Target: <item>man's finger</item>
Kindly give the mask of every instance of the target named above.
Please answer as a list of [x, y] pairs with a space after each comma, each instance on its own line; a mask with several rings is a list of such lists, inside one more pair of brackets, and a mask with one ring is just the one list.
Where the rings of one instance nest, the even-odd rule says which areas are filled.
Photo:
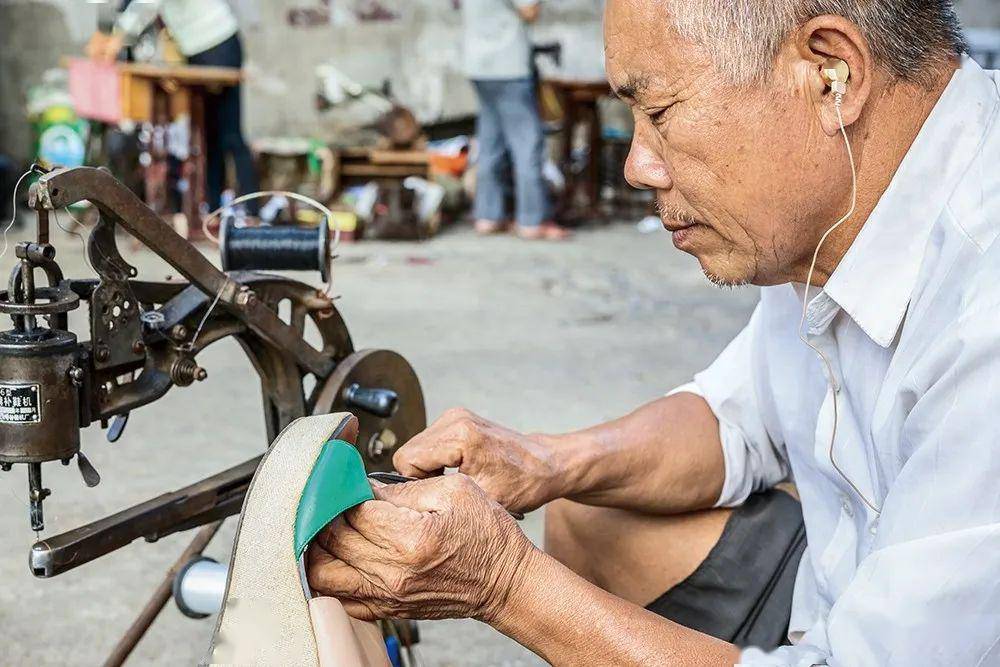
[[348, 615], [356, 619], [364, 621], [374, 621], [389, 617], [388, 615], [378, 613], [374, 607], [356, 600], [346, 599], [339, 600]]
[[418, 512], [406, 507], [400, 507], [377, 498], [390, 486], [382, 488], [372, 488], [377, 500], [367, 501], [345, 512], [344, 518], [350, 528], [372, 544], [380, 548], [391, 548], [397, 544], [401, 535], [420, 518]]
[[451, 480], [443, 476], [435, 478], [388, 486], [373, 490], [376, 499], [390, 503], [395, 506], [402, 508], [407, 508], [420, 512], [430, 512], [446, 510], [449, 506]]
[[319, 546], [333, 556], [350, 564], [364, 569], [365, 565], [379, 559], [382, 555], [382, 548], [369, 540], [350, 525], [343, 514], [319, 534], [315, 540]]
[[464, 452], [455, 442], [444, 443], [435, 436], [428, 434], [421, 434], [398, 449], [392, 457], [392, 464], [403, 475], [420, 479], [427, 477], [434, 477], [443, 473], [445, 468], [456, 468], [461, 465]]
[[394, 455], [393, 462], [398, 471], [408, 476], [422, 478], [443, 474], [443, 468], [450, 467], [456, 468], [461, 466], [465, 453], [465, 448], [477, 430], [476, 425], [482, 420], [466, 409], [455, 408], [447, 411], [429, 427], [398, 449]]
[[307, 577], [310, 587], [318, 592], [335, 597], [348, 597], [355, 598], [363, 596], [365, 579], [358, 570], [320, 548], [311, 547], [309, 552]]
[[446, 467], [460, 467], [464, 457], [464, 451], [460, 444], [453, 439], [442, 440], [438, 435], [429, 433], [419, 435], [397, 450], [393, 457], [393, 464], [397, 471], [404, 475], [419, 478], [424, 478], [441, 475]]

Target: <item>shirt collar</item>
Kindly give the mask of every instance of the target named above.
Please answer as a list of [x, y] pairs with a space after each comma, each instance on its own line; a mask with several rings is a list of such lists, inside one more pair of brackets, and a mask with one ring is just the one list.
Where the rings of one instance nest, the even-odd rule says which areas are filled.
[[808, 304], [807, 317], [810, 334], [820, 334], [828, 328], [839, 305], [878, 346], [890, 347], [902, 323], [915, 288], [931, 231], [982, 139], [997, 101], [994, 80], [971, 59], [965, 58], [922, 128], [881, 199], [821, 292]]

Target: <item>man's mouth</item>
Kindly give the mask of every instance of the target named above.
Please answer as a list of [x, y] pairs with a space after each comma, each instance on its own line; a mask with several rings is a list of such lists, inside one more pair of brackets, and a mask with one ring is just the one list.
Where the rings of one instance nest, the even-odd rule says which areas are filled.
[[681, 250], [690, 251], [690, 240], [697, 228], [704, 225], [701, 221], [676, 206], [659, 201], [657, 207], [664, 228], [672, 233], [674, 246]]
[[677, 219], [662, 218], [662, 224], [666, 230], [674, 233], [689, 229], [697, 225], [698, 222], [677, 220]]
[[684, 251], [689, 251], [691, 239], [696, 229], [700, 226], [696, 223], [687, 223], [676, 228], [667, 227], [672, 233], [672, 240], [675, 247]]

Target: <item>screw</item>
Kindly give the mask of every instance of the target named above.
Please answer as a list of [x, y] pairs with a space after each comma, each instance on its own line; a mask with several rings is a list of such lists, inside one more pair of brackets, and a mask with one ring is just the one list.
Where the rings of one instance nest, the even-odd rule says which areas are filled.
[[7, 472], [11, 470], [12, 468], [12, 464], [10, 463], [4, 462], [0, 462], [0, 470]]
[[104, 362], [108, 360], [110, 356], [110, 353], [107, 347], [101, 346], [95, 351], [95, 356], [96, 360], [100, 362]]
[[142, 312], [140, 316], [140, 320], [151, 329], [158, 330], [164, 322], [165, 318], [160, 311], [148, 311]]
[[257, 298], [255, 294], [248, 288], [244, 287], [237, 295], [235, 301], [238, 306], [243, 307], [248, 307], [254, 304]]
[[81, 385], [85, 376], [85, 373], [83, 369], [78, 367], [72, 367], [69, 371], [69, 376], [72, 382], [77, 386]]
[[207, 371], [203, 368], [199, 367], [193, 359], [189, 358], [180, 358], [174, 362], [170, 372], [171, 380], [178, 386], [188, 386], [194, 381], [204, 381], [207, 377]]
[[132, 346], [132, 350], [134, 354], [144, 354], [146, 347], [142, 340], [136, 340]]
[[187, 328], [183, 325], [179, 324], [174, 326], [171, 330], [170, 334], [173, 339], [179, 341], [185, 339], [187, 336]]
[[373, 460], [379, 460], [382, 456], [385, 449], [384, 444], [376, 433], [369, 442], [368, 449], [368, 453]]
[[373, 435], [368, 444], [368, 452], [371, 458], [376, 461], [383, 457], [386, 453], [395, 449], [398, 443], [398, 438], [392, 430], [387, 428], [379, 433]]

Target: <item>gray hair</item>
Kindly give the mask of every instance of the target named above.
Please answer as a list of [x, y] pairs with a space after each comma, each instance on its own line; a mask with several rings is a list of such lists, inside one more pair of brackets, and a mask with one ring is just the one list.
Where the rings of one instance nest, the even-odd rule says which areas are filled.
[[738, 82], [747, 82], [764, 76], [769, 72], [783, 42], [793, 30], [812, 18], [828, 14], [841, 16], [853, 22], [867, 38], [876, 64], [898, 79], [920, 83], [924, 81], [927, 68], [964, 51], [965, 45], [960, 25], [951, 0], [671, 0], [670, 5], [673, 22], [680, 35], [708, 48], [721, 69]]

